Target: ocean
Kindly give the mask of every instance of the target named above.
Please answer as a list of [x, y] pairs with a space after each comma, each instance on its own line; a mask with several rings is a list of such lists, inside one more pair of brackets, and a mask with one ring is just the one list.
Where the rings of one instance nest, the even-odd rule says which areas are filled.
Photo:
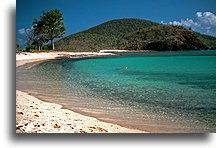
[[216, 51], [180, 51], [176, 52], [164, 52], [130, 53], [125, 53], [119, 56], [96, 58], [74, 59], [50, 60], [30, 66], [22, 66], [17, 68], [17, 72], [16, 85], [17, 89], [30, 93], [46, 101], [62, 104], [66, 108], [80, 113], [86, 115], [98, 118], [100, 120], [117, 124], [127, 127], [158, 133], [205, 133], [216, 132]]

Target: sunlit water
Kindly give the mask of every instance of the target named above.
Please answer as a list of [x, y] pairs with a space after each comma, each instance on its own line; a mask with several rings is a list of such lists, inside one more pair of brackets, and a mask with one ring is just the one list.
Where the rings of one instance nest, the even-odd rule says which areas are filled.
[[28, 68], [22, 67], [17, 68], [17, 89], [32, 93], [42, 98], [47, 101], [59, 103], [65, 105], [65, 107], [81, 113], [95, 117], [101, 120], [119, 124], [128, 127], [140, 129], [155, 132], [215, 132], [216, 130], [216, 77], [216, 61], [215, 50], [209, 54], [205, 55], [211, 51], [195, 51], [197, 52], [162, 52], [126, 54], [126, 56], [85, 59], [75, 60], [71, 59], [47, 61]]

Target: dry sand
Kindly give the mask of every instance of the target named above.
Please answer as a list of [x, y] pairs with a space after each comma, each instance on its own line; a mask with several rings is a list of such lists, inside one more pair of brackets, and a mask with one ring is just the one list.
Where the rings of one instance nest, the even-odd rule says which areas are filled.
[[[19, 133], [147, 133], [139, 130], [126, 128], [118, 125], [104, 122], [100, 121], [95, 118], [82, 115], [66, 109], [62, 109], [62, 106], [58, 104], [44, 102], [35, 97], [23, 92], [16, 90], [16, 132]], [[111, 53], [80, 53], [58, 52], [51, 52], [49, 53], [24, 53], [16, 55], [16, 62], [18, 66], [31, 62], [43, 60], [48, 59], [54, 59], [60, 56], [67, 56], [75, 58], [80, 57], [98, 56], [107, 55], [111, 55]]]
[[89, 52], [58, 52], [43, 52], [39, 53], [20, 53], [16, 54], [16, 66], [18, 66], [31, 62], [45, 60], [59, 58], [63, 57], [72, 58], [82, 58], [89, 57], [100, 56], [115, 55], [112, 53], [105, 53]]

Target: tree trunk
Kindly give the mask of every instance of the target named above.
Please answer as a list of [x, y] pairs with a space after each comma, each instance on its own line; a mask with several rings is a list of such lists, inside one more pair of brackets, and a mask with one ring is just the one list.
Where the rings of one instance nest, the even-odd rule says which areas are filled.
[[53, 38], [52, 40], [51, 38], [52, 50], [54, 50], [55, 49], [54, 44]]
[[40, 52], [41, 47], [40, 44], [38, 47], [38, 48]]

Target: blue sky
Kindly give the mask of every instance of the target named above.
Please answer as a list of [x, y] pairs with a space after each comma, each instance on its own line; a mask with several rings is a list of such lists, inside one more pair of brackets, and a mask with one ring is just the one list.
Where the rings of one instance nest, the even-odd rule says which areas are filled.
[[145, 19], [153, 21], [160, 23], [177, 25], [181, 25], [192, 28], [194, 30], [203, 33], [213, 35], [215, 36], [216, 18], [215, 19], [216, 9], [215, 0], [36, 0], [38, 1], [30, 0], [17, 0], [16, 17], [16, 30], [17, 38], [18, 42], [24, 42], [25, 35], [24, 30], [31, 28], [33, 19], [37, 18], [41, 15], [43, 10], [60, 9], [63, 14], [65, 26], [67, 29], [65, 36], [87, 29], [109, 20], [123, 18], [136, 18]]

